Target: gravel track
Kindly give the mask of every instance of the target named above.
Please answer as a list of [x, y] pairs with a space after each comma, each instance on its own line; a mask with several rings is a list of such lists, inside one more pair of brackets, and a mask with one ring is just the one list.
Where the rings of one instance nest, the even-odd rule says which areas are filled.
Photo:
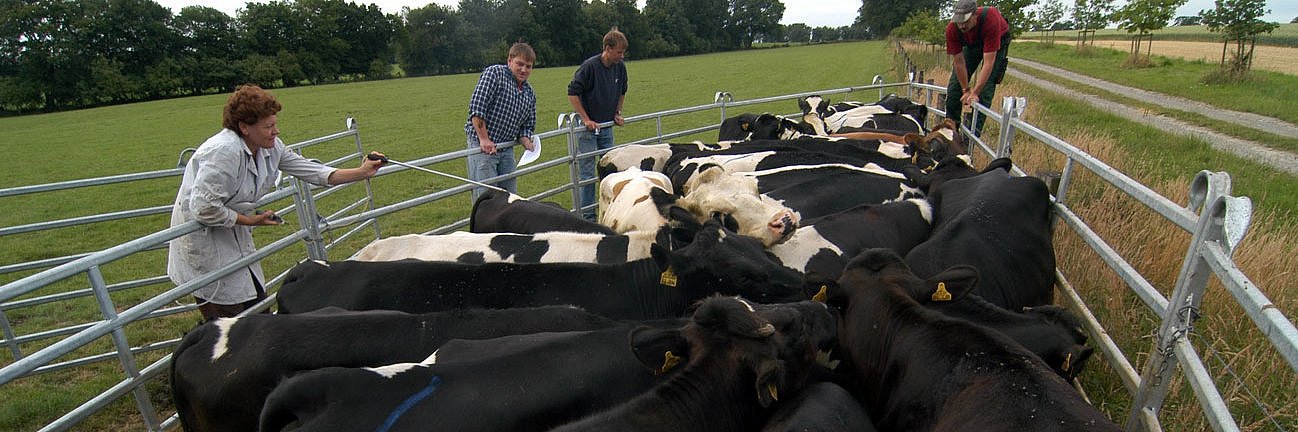
[[1140, 123], [1152, 126], [1173, 134], [1198, 138], [1210, 144], [1213, 148], [1264, 164], [1294, 176], [1298, 176], [1298, 155], [1285, 151], [1273, 149], [1252, 141], [1236, 138], [1202, 127], [1102, 98], [1096, 95], [1083, 93], [1028, 74], [1016, 69], [1020, 65], [1030, 67], [1072, 81], [1121, 94], [1137, 95], [1141, 99], [1153, 104], [1195, 113], [1250, 128], [1261, 130], [1278, 135], [1298, 138], [1298, 127], [1276, 119], [1243, 112], [1231, 111], [1184, 99], [1124, 86], [1018, 58], [1012, 58], [1010, 64], [1009, 75], [1041, 88], [1081, 101]]

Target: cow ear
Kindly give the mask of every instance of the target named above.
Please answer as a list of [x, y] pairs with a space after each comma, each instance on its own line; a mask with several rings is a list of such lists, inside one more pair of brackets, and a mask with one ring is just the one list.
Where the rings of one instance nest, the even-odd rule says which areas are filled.
[[958, 301], [970, 293], [976, 285], [978, 278], [977, 270], [971, 266], [965, 265], [957, 265], [946, 270], [925, 281], [925, 295], [919, 299], [922, 303], [929, 302], [941, 302]]
[[780, 388], [783, 384], [785, 371], [781, 360], [773, 359], [765, 359], [758, 364], [756, 372], [757, 379], [755, 383], [757, 398], [760, 405], [765, 409], [778, 400]]
[[641, 363], [656, 375], [662, 374], [672, 370], [688, 359], [688, 343], [682, 335], [680, 329], [664, 329], [645, 326], [639, 326], [629, 332], [630, 345], [632, 352]]

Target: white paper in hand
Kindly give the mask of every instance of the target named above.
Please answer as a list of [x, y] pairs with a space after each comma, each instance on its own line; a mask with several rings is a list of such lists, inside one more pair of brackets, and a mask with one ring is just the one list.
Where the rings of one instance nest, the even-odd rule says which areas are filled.
[[535, 161], [538, 159], [541, 153], [541, 141], [538, 135], [533, 135], [530, 137], [533, 144], [533, 150], [525, 150], [520, 159], [516, 165], [520, 167]]

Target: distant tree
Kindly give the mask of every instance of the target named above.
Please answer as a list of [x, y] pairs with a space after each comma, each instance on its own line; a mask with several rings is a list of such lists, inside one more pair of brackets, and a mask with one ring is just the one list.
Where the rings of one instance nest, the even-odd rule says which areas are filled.
[[1069, 8], [1060, 0], [1046, 0], [1044, 3], [1040, 4], [1034, 16], [1035, 20], [1035, 27], [1041, 31], [1046, 32], [1046, 41], [1053, 44], [1053, 38], [1056, 27], [1060, 22], [1069, 12]]
[[[1222, 33], [1223, 42], [1222, 67], [1229, 76], [1237, 78], [1245, 75], [1250, 68], [1257, 37], [1259, 34], [1272, 32], [1279, 24], [1262, 21], [1259, 17], [1269, 13], [1264, 0], [1216, 0], [1214, 10], [1200, 10], [1200, 15], [1210, 31]], [[1228, 46], [1235, 45], [1228, 63], [1227, 59]]]
[[1152, 47], [1153, 30], [1165, 28], [1177, 9], [1189, 0], [1132, 0], [1115, 13], [1114, 17], [1118, 22], [1118, 27], [1134, 35], [1132, 40], [1130, 53], [1133, 60], [1139, 61], [1140, 57], [1140, 50], [1142, 42], [1146, 44], [1146, 60], [1150, 55]]
[[740, 48], [750, 48], [754, 40], [778, 33], [779, 23], [784, 14], [785, 8], [784, 4], [778, 0], [729, 0], [729, 7], [727, 25]]
[[832, 42], [841, 40], [842, 36], [841, 28], [824, 26], [819, 27], [815, 27], [812, 32], [813, 38], [813, 42]]
[[1114, 0], [1075, 0], [1074, 10], [1075, 29], [1079, 31], [1079, 46], [1087, 46], [1088, 35], [1093, 35], [1095, 30], [1102, 29], [1112, 21], [1112, 15], [1114, 11]]
[[1193, 26], [1202, 24], [1202, 17], [1196, 15], [1194, 16], [1178, 16], [1173, 19], [1173, 26]]
[[685, 2], [678, 0], [647, 0], [643, 13], [653, 32], [658, 40], [651, 41], [649, 48], [653, 51], [655, 56], [668, 56], [682, 54], [692, 54], [702, 44], [695, 32], [694, 24], [685, 17], [690, 13]]
[[811, 28], [804, 23], [795, 23], [784, 26], [784, 33], [785, 37], [784, 41], [794, 43], [806, 43], [810, 41], [811, 37]]
[[930, 9], [916, 10], [899, 26], [892, 31], [891, 37], [912, 39], [931, 46], [940, 46], [945, 44], [945, 28], [948, 20], [938, 17], [938, 11]]
[[238, 84], [237, 74], [233, 63], [243, 57], [243, 42], [235, 19], [216, 9], [203, 6], [187, 6], [170, 22], [173, 30], [179, 38], [179, 63], [183, 73], [187, 78], [183, 90], [188, 93], [200, 93], [210, 89], [227, 90]]
[[398, 58], [403, 71], [410, 76], [461, 72], [467, 71], [470, 39], [458, 36], [467, 32], [464, 21], [456, 11], [436, 3], [431, 3], [421, 8], [404, 10], [407, 33], [405, 40], [398, 46]]
[[1298, 23], [1298, 17], [1294, 17], [1290, 22], [1291, 23]]
[[1028, 15], [1027, 8], [1035, 4], [1037, 0], [994, 0], [986, 2], [988, 6], [993, 6], [998, 9], [1009, 25], [1012, 38], [1016, 38], [1025, 31], [1033, 26], [1032, 21]]
[[[952, 2], [948, 0], [922, 0], [906, 1], [884, 0], [862, 0], [862, 5], [858, 12], [857, 22], [853, 26], [861, 26], [867, 38], [876, 39], [885, 37], [895, 28], [905, 21], [914, 11], [926, 9], [933, 10], [940, 10]], [[1011, 0], [1015, 1], [1028, 1], [1026, 0]]]

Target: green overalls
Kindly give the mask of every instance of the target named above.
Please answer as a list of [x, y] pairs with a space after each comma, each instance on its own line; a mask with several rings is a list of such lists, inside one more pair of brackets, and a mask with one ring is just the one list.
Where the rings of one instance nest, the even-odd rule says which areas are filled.
[[[987, 83], [978, 95], [979, 104], [994, 108], [992, 99], [994, 95], [996, 85], [1002, 81], [1007, 67], [1008, 48], [1011, 38], [1011, 32], [1007, 30], [1001, 37], [1001, 48], [996, 52], [995, 62]], [[980, 65], [983, 57], [982, 47], [983, 43], [982, 33], [986, 19], [987, 7], [983, 7], [976, 30], [978, 35], [973, 42], [966, 43], [961, 33], [961, 41], [964, 45], [962, 51], [968, 75], [967, 79], [970, 85], [974, 84], [975, 69]], [[962, 107], [960, 99], [963, 91], [953, 67], [947, 90], [946, 109], [947, 116], [959, 125], [962, 120], [960, 115]], [[983, 115], [979, 115], [972, 130], [976, 136], [981, 136], [982, 127], [985, 119]]]

